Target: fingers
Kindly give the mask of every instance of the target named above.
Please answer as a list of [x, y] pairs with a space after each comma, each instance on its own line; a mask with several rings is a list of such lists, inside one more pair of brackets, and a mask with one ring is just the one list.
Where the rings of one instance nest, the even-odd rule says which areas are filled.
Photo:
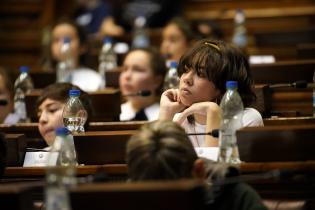
[[172, 102], [179, 102], [179, 97], [178, 90], [176, 89], [170, 89], [166, 91], [162, 94], [165, 96]]

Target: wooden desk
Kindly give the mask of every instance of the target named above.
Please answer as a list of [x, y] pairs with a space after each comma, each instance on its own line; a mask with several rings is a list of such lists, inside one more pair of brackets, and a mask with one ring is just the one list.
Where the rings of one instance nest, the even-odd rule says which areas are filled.
[[315, 117], [309, 116], [311, 117], [279, 117], [265, 118], [263, 119], [264, 123], [265, 126], [269, 126], [292, 125], [315, 125]]
[[[93, 114], [94, 115], [90, 116], [90, 121], [119, 121], [121, 99], [121, 95], [119, 89], [107, 89], [89, 93], [90, 99], [91, 97]], [[41, 92], [41, 90], [35, 90], [30, 93], [26, 95], [25, 99], [26, 103], [27, 115], [31, 118], [32, 122], [37, 122], [38, 120], [36, 107], [35, 103]]]
[[5, 134], [4, 139], [6, 143], [7, 151], [7, 155], [6, 162], [7, 166], [22, 166], [22, 162], [23, 163], [26, 146], [26, 142], [25, 135], [23, 134]]
[[[265, 163], [261, 162], [253, 163], [241, 163], [239, 167], [245, 182], [246, 182], [256, 189], [263, 198], [302, 199], [307, 199], [314, 198], [315, 194], [314, 182], [315, 168], [315, 161], [301, 161], [297, 162], [271, 162]], [[77, 166], [77, 174], [82, 177], [101, 172], [105, 172], [110, 180], [114, 182], [127, 180], [127, 168], [125, 164], [107, 164], [109, 165], [93, 166]], [[1, 183], [13, 182], [38, 181], [43, 179], [45, 175], [45, 169], [42, 167], [37, 168], [33, 167], [26, 168], [18, 167], [7, 167]], [[269, 177], [265, 178], [261, 176], [262, 174], [276, 169], [292, 171], [291, 175], [286, 177]], [[253, 178], [247, 179], [249, 174]]]
[[279, 88], [270, 88], [269, 85], [257, 84], [254, 89], [257, 97], [256, 103], [252, 105], [255, 108], [262, 114], [264, 118], [270, 118], [271, 116], [288, 117], [313, 116], [312, 97], [312, 88], [307, 87], [303, 89], [299, 89], [291, 87]]
[[315, 124], [311, 125], [302, 125], [280, 126], [252, 127], [247, 127], [236, 131], [237, 143], [239, 149], [240, 159], [247, 162], [270, 162], [279, 161], [283, 162], [315, 160], [315, 155], [314, 151], [315, 143], [314, 139], [315, 133]]
[[[268, 171], [277, 169], [284, 170], [291, 170], [309, 172], [315, 172], [315, 160], [310, 161], [301, 161], [279, 162], [242, 162], [239, 166], [240, 170], [242, 174], [259, 173], [268, 172]], [[104, 165], [95, 165], [81, 166], [77, 166], [77, 175], [80, 176], [95, 174], [99, 172], [106, 172], [110, 176], [127, 176], [127, 164], [106, 164]], [[7, 167], [5, 171], [4, 178], [26, 178], [24, 177], [43, 178], [45, 175], [45, 167]]]
[[[130, 121], [122, 122], [116, 121], [114, 122], [90, 122], [89, 126], [87, 131], [108, 131], [129, 130], [136, 130], [140, 128], [143, 125], [149, 121]], [[41, 136], [38, 130], [38, 123], [33, 122], [35, 123], [19, 123], [12, 125], [4, 124], [0, 124], [0, 132], [14, 134], [23, 134], [28, 138], [41, 138]]]
[[107, 183], [87, 184], [76, 187], [70, 190], [71, 206], [73, 210], [84, 210], [89, 209], [93, 205], [93, 210], [127, 210], [125, 209], [135, 210], [201, 210], [204, 202], [204, 191], [205, 183], [199, 180], [175, 180], [177, 181], [143, 182], [113, 183]]
[[284, 61], [268, 64], [255, 64], [251, 65], [252, 76], [256, 84], [264, 84], [291, 83], [299, 80], [303, 80], [312, 83], [312, 80], [315, 67], [315, 59], [311, 60], [300, 60]]

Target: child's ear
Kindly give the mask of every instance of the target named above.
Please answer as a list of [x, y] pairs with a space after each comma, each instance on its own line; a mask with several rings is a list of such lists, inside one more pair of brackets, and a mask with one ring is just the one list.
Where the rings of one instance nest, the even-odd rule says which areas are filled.
[[205, 179], [206, 177], [206, 173], [204, 160], [197, 158], [199, 159], [195, 160], [192, 170], [192, 176], [195, 178]]

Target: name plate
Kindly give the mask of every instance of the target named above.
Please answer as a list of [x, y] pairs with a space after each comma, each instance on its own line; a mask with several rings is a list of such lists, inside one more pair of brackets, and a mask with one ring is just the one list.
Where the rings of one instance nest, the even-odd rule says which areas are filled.
[[[41, 151], [39, 152], [26, 152], [25, 158], [24, 160], [23, 167], [43, 167], [48, 165], [48, 160], [49, 152]], [[51, 157], [49, 165], [51, 166], [56, 165], [57, 160], [58, 156], [58, 153], [53, 153]]]
[[200, 157], [206, 158], [211, 160], [216, 161], [218, 160], [219, 150], [219, 148], [217, 147], [195, 147], [195, 150], [199, 158]]

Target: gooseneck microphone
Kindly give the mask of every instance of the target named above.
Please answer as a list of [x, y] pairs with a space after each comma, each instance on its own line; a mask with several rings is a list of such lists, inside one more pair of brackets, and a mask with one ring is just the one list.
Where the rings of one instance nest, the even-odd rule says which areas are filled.
[[8, 101], [4, 99], [0, 99], [0, 106], [6, 106], [8, 103]]
[[201, 133], [187, 133], [188, 136], [193, 135], [209, 135], [214, 137], [217, 138], [219, 137], [219, 129], [215, 129], [209, 132]]
[[303, 80], [300, 80], [292, 83], [284, 84], [277, 84], [269, 85], [270, 88], [279, 88], [292, 87], [296, 88], [301, 89], [308, 87], [308, 83], [307, 82]]
[[151, 91], [149, 90], [141, 90], [143, 91], [139, 91], [135, 93], [129, 93], [131, 94], [122, 95], [125, 97], [135, 96], [139, 96], [146, 97], [151, 95]]

